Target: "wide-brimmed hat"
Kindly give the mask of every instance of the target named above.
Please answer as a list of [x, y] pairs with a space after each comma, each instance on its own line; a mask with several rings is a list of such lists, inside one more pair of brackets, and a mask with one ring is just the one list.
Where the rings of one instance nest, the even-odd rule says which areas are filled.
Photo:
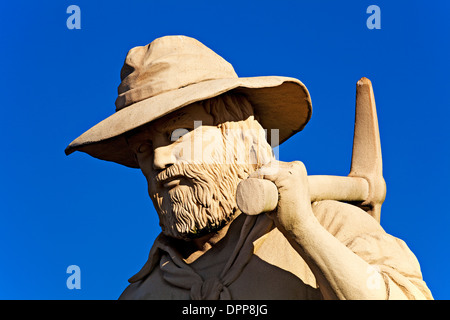
[[116, 101], [116, 112], [87, 131], [72, 142], [65, 150], [66, 156], [75, 151], [81, 151], [99, 159], [111, 161], [131, 167], [138, 167], [134, 155], [129, 148], [124, 134], [195, 102], [215, 97], [221, 94], [232, 91], [245, 95], [252, 105], [261, 125], [266, 129], [279, 129], [279, 142], [282, 143], [298, 131], [302, 130], [311, 117], [312, 109], [310, 95], [304, 84], [295, 78], [276, 76], [248, 77], [239, 78], [230, 64], [210, 49], [195, 39], [184, 36], [166, 36], [155, 40], [147, 45], [133, 48], [128, 53], [121, 71], [121, 83], [118, 88], [118, 97]]

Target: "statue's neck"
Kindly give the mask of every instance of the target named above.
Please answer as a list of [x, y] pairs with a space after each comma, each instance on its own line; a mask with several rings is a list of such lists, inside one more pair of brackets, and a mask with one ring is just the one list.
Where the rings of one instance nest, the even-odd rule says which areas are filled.
[[[213, 233], [208, 234], [199, 238], [188, 241], [184, 241], [178, 240], [174, 245], [179, 253], [181, 254], [186, 263], [190, 264], [195, 262], [198, 259], [207, 253], [213, 255], [217, 252], [221, 252], [221, 256], [226, 251], [230, 251], [231, 254], [239, 238], [241, 228], [245, 219], [245, 214], [236, 214], [234, 218], [221, 229]], [[230, 256], [227, 254], [223, 256]]]

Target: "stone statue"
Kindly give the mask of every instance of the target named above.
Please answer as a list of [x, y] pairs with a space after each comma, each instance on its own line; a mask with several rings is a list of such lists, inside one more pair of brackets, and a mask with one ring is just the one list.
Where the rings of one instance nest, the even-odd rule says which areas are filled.
[[130, 49], [122, 69], [115, 113], [78, 137], [66, 148], [66, 155], [78, 150], [97, 158], [140, 169], [148, 182], [148, 192], [158, 214], [162, 231], [153, 244], [147, 261], [140, 271], [129, 279], [130, 283], [119, 299], [433, 299], [423, 279], [417, 259], [404, 242], [386, 233], [379, 223], [380, 210], [386, 191], [381, 169], [381, 153], [372, 87], [369, 79], [363, 78], [357, 84], [356, 119], [352, 168], [348, 177], [308, 176], [304, 165], [299, 161], [288, 163], [276, 160], [271, 149], [303, 129], [311, 117], [312, 108], [309, 92], [298, 79], [278, 76], [239, 78], [230, 64], [197, 40], [183, 36], [168, 36], [154, 40], [150, 45]]

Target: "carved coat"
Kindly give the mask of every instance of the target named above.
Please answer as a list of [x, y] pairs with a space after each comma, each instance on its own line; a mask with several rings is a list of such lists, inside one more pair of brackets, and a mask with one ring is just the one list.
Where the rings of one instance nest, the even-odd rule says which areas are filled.
[[[232, 255], [222, 260], [208, 259], [207, 252], [189, 266], [170, 244], [170, 240], [161, 234], [156, 240], [150, 252], [148, 260], [141, 270], [129, 280], [130, 284], [121, 295], [119, 299], [191, 299], [195, 300], [212, 299], [323, 299], [313, 274], [306, 263], [268, 217], [264, 214], [257, 216], [241, 216], [244, 221], [240, 236]], [[405, 242], [386, 233], [377, 221], [361, 209], [351, 205], [335, 201], [327, 200], [313, 203], [313, 212], [323, 227], [356, 254], [370, 264], [373, 268], [368, 269], [367, 288], [381, 284], [372, 283], [370, 274], [377, 271], [382, 273], [390, 299], [396, 299], [389, 293], [389, 284], [394, 282], [409, 299], [434, 299], [423, 280], [418, 261]], [[211, 270], [216, 270], [216, 274], [211, 277]], [[216, 266], [211, 267], [211, 263], [216, 262]]]

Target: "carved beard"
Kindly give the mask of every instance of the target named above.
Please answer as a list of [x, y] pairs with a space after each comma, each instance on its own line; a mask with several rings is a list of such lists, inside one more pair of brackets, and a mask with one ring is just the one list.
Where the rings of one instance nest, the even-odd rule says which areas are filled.
[[[247, 178], [249, 174], [273, 158], [273, 151], [264, 136], [264, 129], [251, 117], [244, 121], [223, 123], [218, 126], [222, 132], [223, 144], [218, 144], [216, 151], [220, 148], [227, 150], [230, 161], [226, 161], [218, 152], [213, 154], [213, 161], [206, 163], [176, 163], [153, 177], [153, 187], [149, 186], [149, 194], [159, 215], [160, 225], [164, 234], [174, 238], [186, 240], [197, 238], [220, 229], [230, 221], [237, 209], [235, 194], [238, 183], [243, 179]], [[159, 182], [175, 176], [182, 176], [181, 184], [171, 189], [155, 186]], [[242, 129], [257, 129], [246, 133], [244, 139]], [[243, 155], [246, 160], [239, 162]]]
[[160, 225], [164, 234], [174, 238], [186, 240], [199, 237], [218, 230], [231, 220], [236, 211], [235, 192], [238, 183], [243, 177], [238, 173], [242, 171], [242, 166], [217, 164], [188, 164], [182, 163], [173, 165], [160, 174], [169, 177], [182, 176], [182, 184], [172, 189], [163, 188], [158, 192], [150, 194], [160, 219]]

